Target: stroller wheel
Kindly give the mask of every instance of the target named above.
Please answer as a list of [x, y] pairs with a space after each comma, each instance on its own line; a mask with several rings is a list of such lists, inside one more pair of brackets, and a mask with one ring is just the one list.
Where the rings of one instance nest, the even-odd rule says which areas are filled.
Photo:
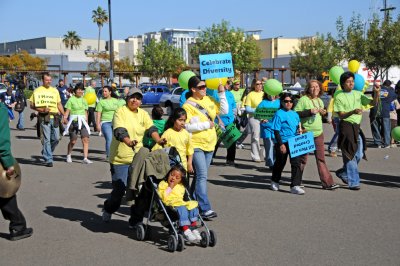
[[168, 238], [167, 245], [168, 243], [168, 250], [171, 252], [173, 252], [177, 250], [177, 240], [174, 235], [170, 235]]
[[209, 244], [209, 237], [207, 233], [208, 232], [202, 231], [200, 234], [202, 238], [200, 241], [200, 243], [201, 247], [202, 247], [206, 248]]
[[135, 229], [136, 233], [136, 239], [139, 241], [143, 241], [145, 238], [145, 229], [143, 224], [138, 224], [140, 225], [137, 225]]
[[178, 234], [178, 238], [177, 249], [175, 250], [179, 251], [183, 251], [185, 248], [185, 244], [184, 240], [185, 242], [183, 235], [179, 234]]
[[215, 246], [217, 242], [217, 238], [216, 233], [212, 230], [209, 231], [210, 235], [209, 244], [210, 247], [214, 247]]

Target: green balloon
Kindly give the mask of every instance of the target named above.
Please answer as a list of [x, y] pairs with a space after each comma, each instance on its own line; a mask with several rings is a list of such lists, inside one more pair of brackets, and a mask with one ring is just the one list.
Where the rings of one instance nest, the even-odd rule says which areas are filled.
[[394, 140], [396, 141], [400, 141], [400, 126], [396, 126], [398, 127], [393, 128], [391, 133]]
[[275, 79], [269, 79], [265, 82], [264, 87], [264, 92], [268, 94], [268, 95], [275, 96], [280, 94], [283, 90], [282, 83]]
[[191, 77], [196, 76], [194, 72], [188, 70], [186, 71], [181, 72], [178, 78], [178, 80], [180, 87], [185, 88], [183, 89], [188, 89], [188, 82]]
[[329, 74], [330, 79], [336, 84], [340, 84], [340, 77], [344, 72], [343, 68], [339, 66], [335, 66], [330, 69]]

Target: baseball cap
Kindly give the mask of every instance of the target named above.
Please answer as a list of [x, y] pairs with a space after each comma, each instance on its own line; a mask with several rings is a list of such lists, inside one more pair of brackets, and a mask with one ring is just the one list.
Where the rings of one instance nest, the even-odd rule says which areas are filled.
[[126, 97], [128, 98], [134, 95], [135, 94], [139, 94], [142, 98], [143, 96], [142, 91], [136, 88], [131, 88], [128, 93]]

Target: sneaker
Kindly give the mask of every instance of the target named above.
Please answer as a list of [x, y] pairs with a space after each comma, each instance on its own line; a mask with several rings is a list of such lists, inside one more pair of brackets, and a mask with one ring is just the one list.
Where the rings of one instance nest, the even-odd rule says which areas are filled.
[[389, 145], [385, 146], [381, 147], [383, 148], [391, 148], [391, 146]]
[[22, 239], [29, 237], [33, 234], [33, 229], [31, 228], [26, 228], [23, 230], [19, 231], [11, 230], [10, 235], [10, 240], [13, 241], [19, 240]]
[[392, 148], [396, 148], [397, 146], [397, 144], [394, 144], [394, 143], [389, 146]]
[[333, 184], [327, 187], [324, 187], [324, 189], [329, 190], [334, 190], [340, 187], [338, 184]]
[[244, 145], [242, 144], [238, 144], [236, 145], [238, 149], [244, 149]]
[[198, 241], [201, 241], [202, 239], [200, 232], [196, 229], [195, 229], [193, 230], [192, 231], [192, 232], [195, 236]]
[[84, 158], [82, 162], [84, 164], [91, 164], [94, 163], [90, 160], [86, 158]]
[[103, 222], [107, 223], [111, 221], [112, 214], [109, 213], [104, 210], [103, 209], [102, 218]]
[[67, 156], [66, 162], [68, 163], [72, 163], [72, 158], [70, 154], [68, 155]]
[[186, 240], [190, 242], [196, 242], [198, 240], [196, 236], [190, 229], [186, 229], [183, 233]]
[[217, 217], [217, 213], [212, 210], [209, 210], [201, 214], [202, 218], [208, 219], [212, 218], [216, 218]]
[[301, 195], [305, 194], [305, 191], [301, 188], [299, 187], [301, 186], [295, 186], [291, 188], [290, 192], [293, 194]]
[[341, 179], [344, 184], [348, 184], [347, 180], [342, 177], [342, 172], [343, 174], [344, 170], [345, 169], [341, 168], [337, 170], [336, 169], [335, 173], [338, 178]]
[[272, 191], [278, 191], [279, 189], [279, 183], [277, 183], [273, 181], [271, 181], [270, 187]]

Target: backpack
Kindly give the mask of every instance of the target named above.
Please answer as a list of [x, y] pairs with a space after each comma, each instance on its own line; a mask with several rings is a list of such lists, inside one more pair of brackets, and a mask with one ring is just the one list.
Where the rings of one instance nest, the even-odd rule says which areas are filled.
[[25, 97], [23, 93], [23, 91], [17, 90], [16, 95], [16, 103], [14, 107], [14, 110], [17, 112], [23, 112], [26, 106], [25, 101]]

